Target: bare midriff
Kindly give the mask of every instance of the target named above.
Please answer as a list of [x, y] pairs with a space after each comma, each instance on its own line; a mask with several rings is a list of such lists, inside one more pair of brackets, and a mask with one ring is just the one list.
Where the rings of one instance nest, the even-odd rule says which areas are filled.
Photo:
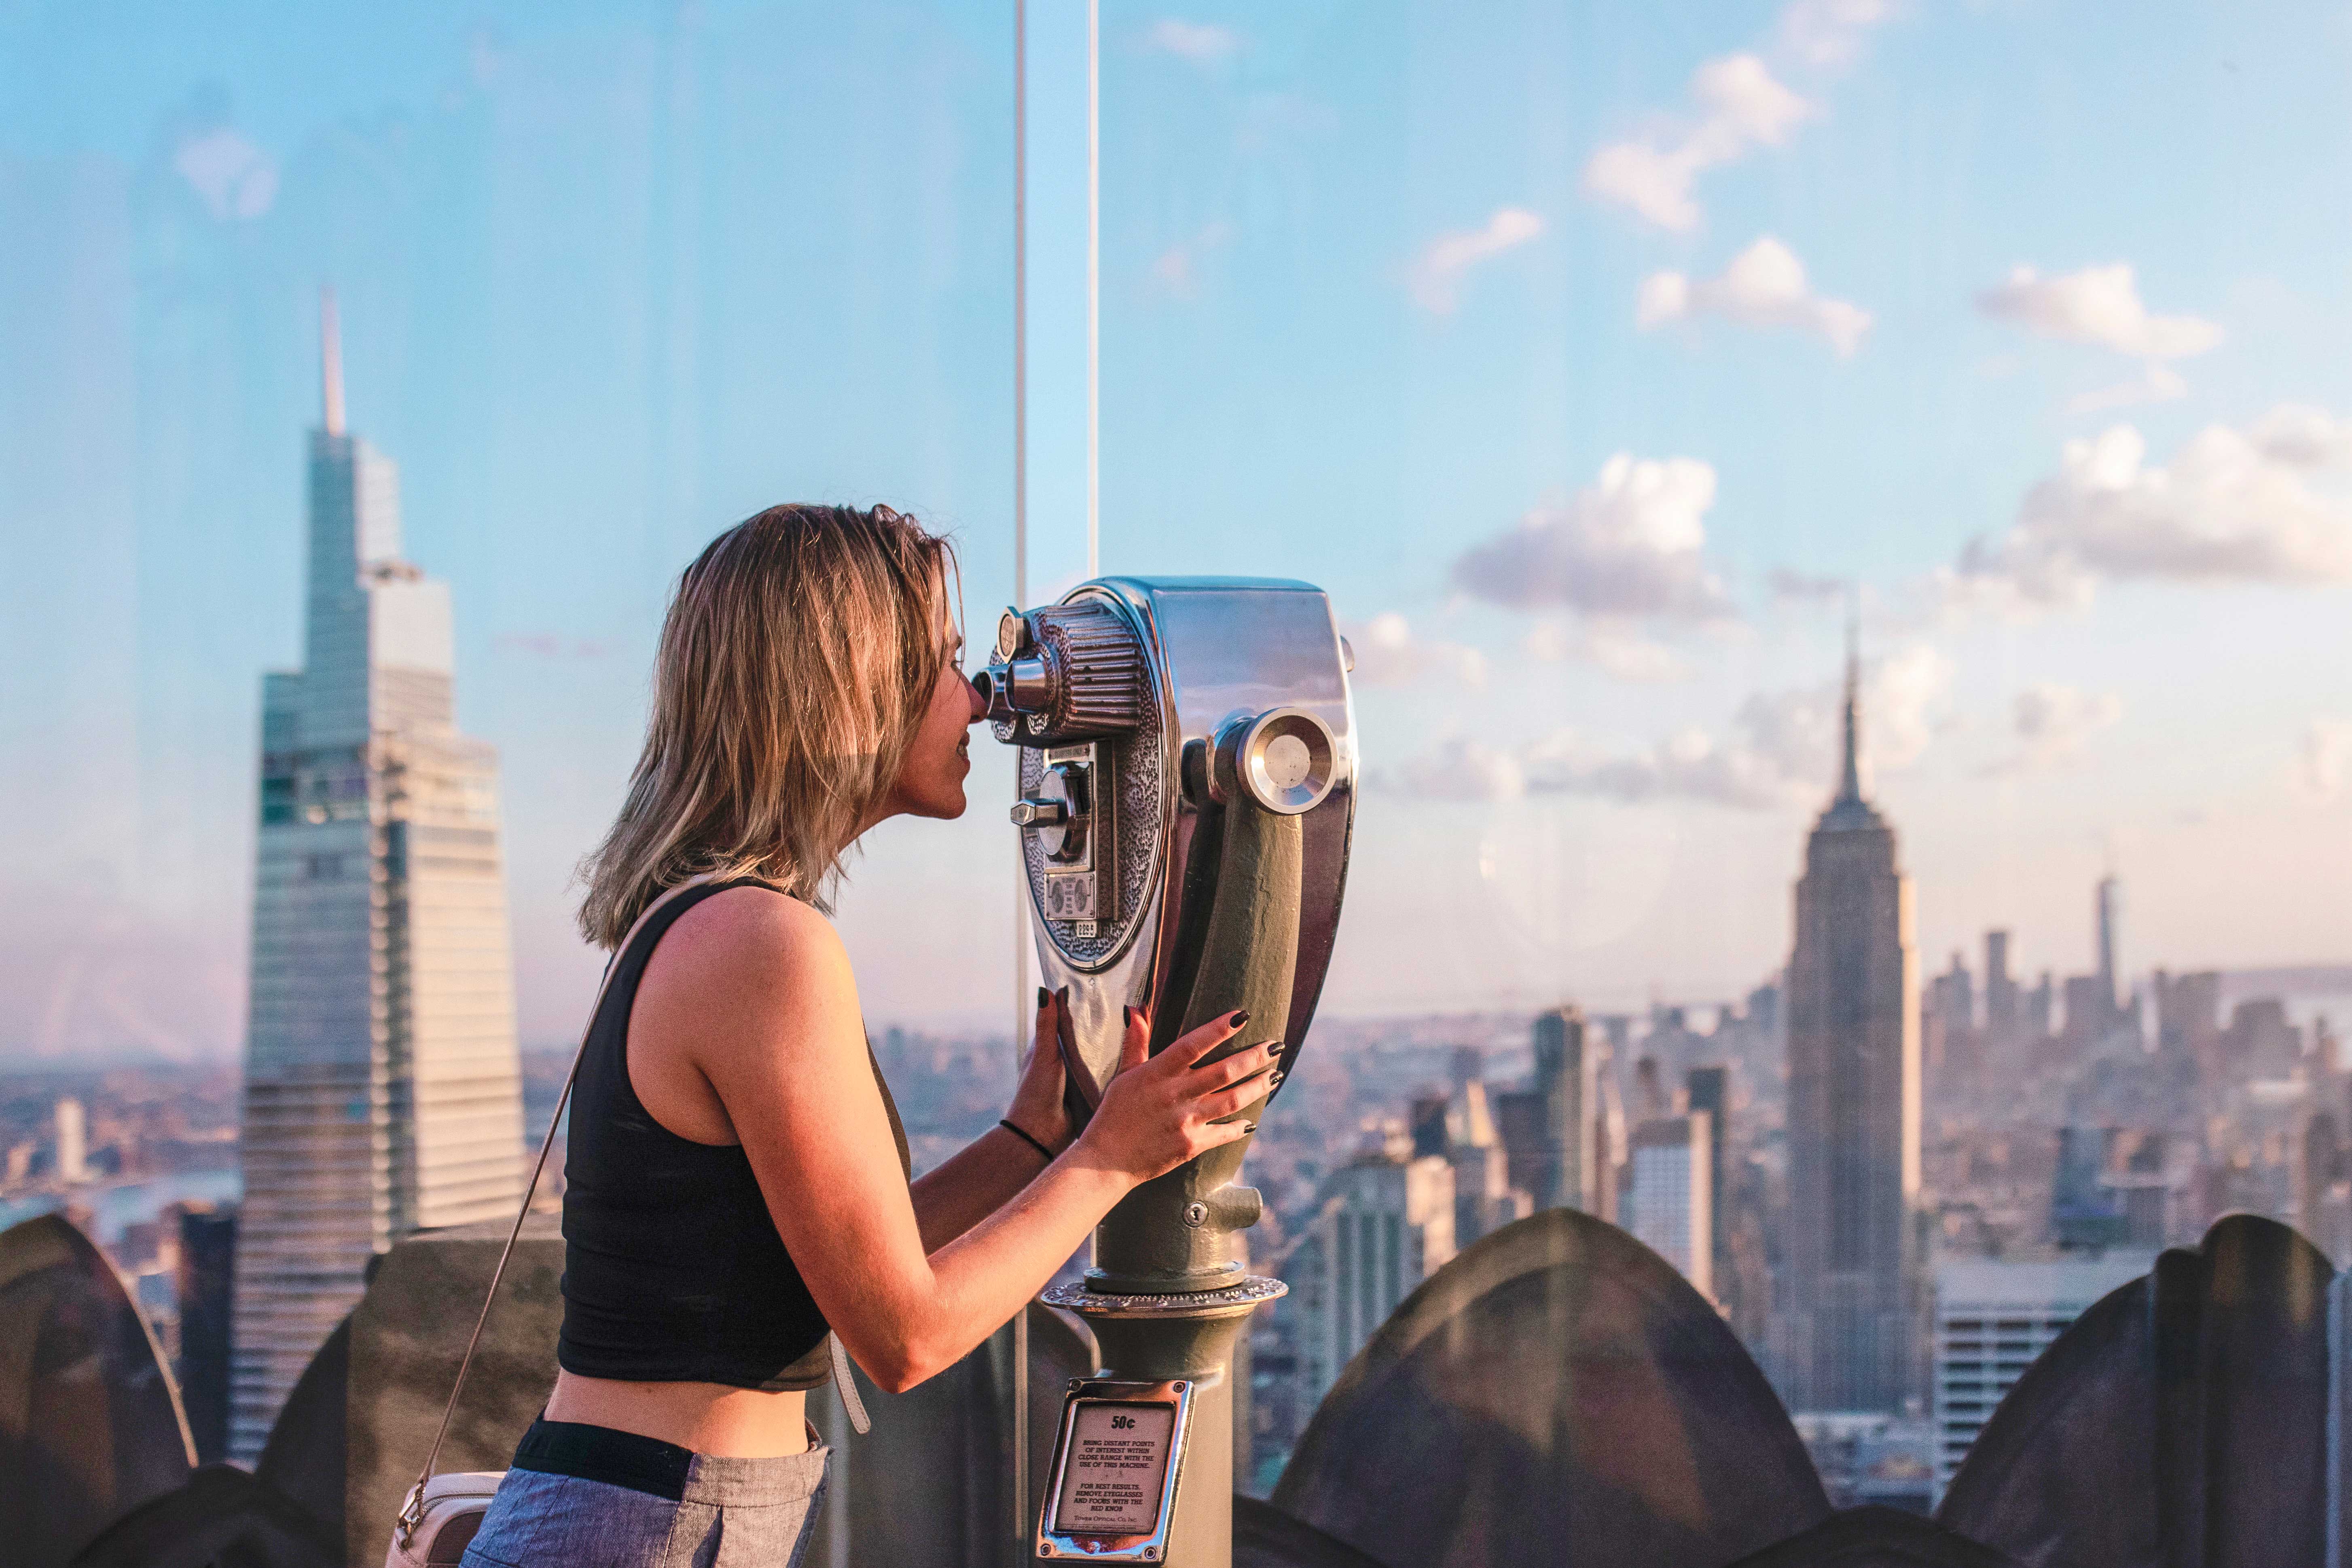
[[702, 1382], [635, 1382], [589, 1377], [561, 1371], [544, 1413], [549, 1420], [594, 1425], [648, 1436], [712, 1457], [772, 1458], [803, 1453], [809, 1447], [805, 1393], [799, 1391], [765, 1392]]

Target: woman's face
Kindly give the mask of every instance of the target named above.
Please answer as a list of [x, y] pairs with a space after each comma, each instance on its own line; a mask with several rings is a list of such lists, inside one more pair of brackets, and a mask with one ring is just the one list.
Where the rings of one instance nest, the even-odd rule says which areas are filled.
[[984, 715], [984, 703], [961, 668], [962, 638], [943, 616], [939, 634], [944, 646], [944, 658], [924, 717], [889, 794], [884, 816], [902, 814], [949, 820], [961, 816], [967, 806], [963, 784], [971, 768], [968, 752], [971, 727]]

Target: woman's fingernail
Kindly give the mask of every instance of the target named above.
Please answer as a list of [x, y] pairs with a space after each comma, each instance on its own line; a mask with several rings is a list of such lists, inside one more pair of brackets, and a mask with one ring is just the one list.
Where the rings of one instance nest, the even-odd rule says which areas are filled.
[[1239, 1029], [1246, 1025], [1251, 1016], [1247, 1011], [1237, 1011], [1231, 1016], [1229, 1022], [1229, 1026], [1235, 1029]]
[[1131, 1028], [1135, 1020], [1135, 1011], [1131, 1005], [1123, 1006], [1123, 1022], [1126, 1026]]
[[1037, 992], [1037, 1006], [1041, 1012], [1047, 1006], [1051, 994], [1048, 990], [1041, 985]]

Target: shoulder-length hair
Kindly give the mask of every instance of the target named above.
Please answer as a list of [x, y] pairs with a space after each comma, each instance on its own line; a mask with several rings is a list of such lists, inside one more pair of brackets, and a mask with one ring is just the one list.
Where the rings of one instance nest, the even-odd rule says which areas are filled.
[[682, 576], [667, 613], [659, 643], [646, 739], [618, 818], [600, 846], [582, 862], [581, 930], [592, 943], [614, 948], [642, 911], [668, 888], [692, 876], [755, 877], [824, 910], [846, 849], [893, 783], [923, 718], [947, 654], [941, 637], [954, 555], [947, 542], [896, 510], [793, 504], [767, 509], [718, 536]]

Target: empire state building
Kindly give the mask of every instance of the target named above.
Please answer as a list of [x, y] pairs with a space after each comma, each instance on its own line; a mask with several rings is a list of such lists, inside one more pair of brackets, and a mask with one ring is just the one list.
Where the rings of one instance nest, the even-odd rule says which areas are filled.
[[1912, 885], [1899, 868], [1895, 830], [1864, 795], [1861, 781], [1858, 658], [1849, 647], [1840, 787], [1808, 839], [1804, 872], [1795, 889], [1795, 936], [1788, 979], [1790, 1200], [1786, 1305], [1775, 1336], [1784, 1393], [1793, 1409], [1896, 1411], [1916, 1389], [1913, 1321], [1914, 1221], [1920, 1175], [1921, 1080]]
[[413, 1230], [506, 1217], [521, 1200], [522, 1169], [520, 1082], [493, 749], [455, 730], [451, 610], [447, 587], [402, 558], [396, 468], [345, 427], [332, 298], [322, 308], [323, 421], [310, 437], [305, 658], [302, 670], [265, 676], [242, 1157], [244, 1185], [235, 1263], [230, 1447], [234, 1458], [257, 1457], [294, 1381], [362, 1292], [371, 1258]]

